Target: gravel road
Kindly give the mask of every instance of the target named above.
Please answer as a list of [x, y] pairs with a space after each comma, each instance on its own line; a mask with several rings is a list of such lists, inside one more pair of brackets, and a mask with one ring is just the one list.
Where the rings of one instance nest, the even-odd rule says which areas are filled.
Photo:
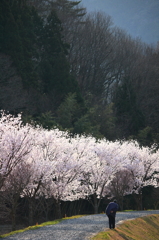
[[[46, 226], [35, 230], [30, 230], [10, 236], [2, 239], [6, 240], [82, 240], [89, 239], [89, 237], [98, 232], [108, 229], [108, 219], [106, 215], [104, 214], [94, 214], [96, 215], [92, 215], [81, 217], [81, 218], [65, 220], [55, 225]], [[155, 210], [151, 211], [143, 211], [121, 212], [117, 212], [116, 219], [116, 225], [121, 223], [123, 221], [130, 219], [152, 214], [159, 214], [159, 210]]]

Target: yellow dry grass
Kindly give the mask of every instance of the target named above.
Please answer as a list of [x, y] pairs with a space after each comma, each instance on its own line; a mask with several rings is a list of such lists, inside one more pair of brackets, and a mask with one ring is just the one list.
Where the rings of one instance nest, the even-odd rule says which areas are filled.
[[95, 240], [102, 240], [106, 239], [111, 240], [159, 240], [159, 215], [155, 214], [151, 215], [139, 218], [133, 220], [129, 220], [118, 226], [117, 227], [117, 228], [112, 230], [112, 229], [105, 232], [102, 232], [90, 239]]

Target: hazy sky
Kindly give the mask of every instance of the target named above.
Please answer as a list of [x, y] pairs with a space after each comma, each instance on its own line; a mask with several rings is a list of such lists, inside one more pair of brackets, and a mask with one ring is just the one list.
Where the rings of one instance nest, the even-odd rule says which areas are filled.
[[82, 0], [82, 4], [87, 8], [87, 11], [103, 11], [110, 15], [112, 17], [114, 24], [124, 29], [125, 30], [134, 37], [138, 37], [142, 39], [142, 41], [144, 41], [148, 43], [157, 43], [158, 40], [159, 42], [159, 0]]

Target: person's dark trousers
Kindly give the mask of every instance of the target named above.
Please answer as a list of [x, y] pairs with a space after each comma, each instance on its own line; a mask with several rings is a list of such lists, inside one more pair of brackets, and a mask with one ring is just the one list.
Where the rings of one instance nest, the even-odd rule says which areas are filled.
[[109, 221], [109, 226], [110, 230], [111, 228], [115, 228], [115, 217], [111, 216], [113, 215], [108, 215]]

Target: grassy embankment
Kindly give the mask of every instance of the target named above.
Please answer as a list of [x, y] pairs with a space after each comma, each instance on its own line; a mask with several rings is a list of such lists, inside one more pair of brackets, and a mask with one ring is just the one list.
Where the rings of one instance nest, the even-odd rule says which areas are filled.
[[112, 229], [105, 232], [101, 232], [90, 239], [95, 240], [159, 240], [159, 215], [155, 214], [152, 215], [146, 216], [132, 220], [129, 220], [116, 227], [117, 228], [112, 230]]

